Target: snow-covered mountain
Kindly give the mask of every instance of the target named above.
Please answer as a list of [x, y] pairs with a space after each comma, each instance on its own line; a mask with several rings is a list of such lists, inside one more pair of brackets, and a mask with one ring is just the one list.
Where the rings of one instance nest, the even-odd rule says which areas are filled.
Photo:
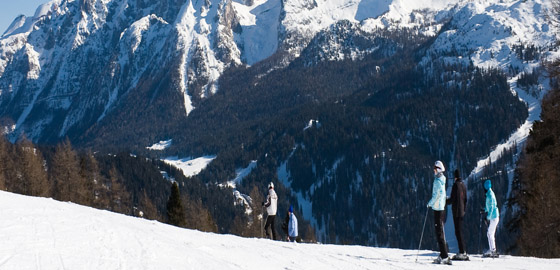
[[[0, 213], [3, 217], [0, 221], [0, 235], [3, 240], [3, 247], [0, 256], [0, 268], [5, 269], [264, 269], [325, 269], [433, 269], [432, 259], [438, 255], [434, 251], [420, 250], [417, 261], [417, 251], [357, 246], [346, 246], [311, 244], [299, 244], [251, 238], [245, 238], [229, 235], [221, 235], [184, 229], [156, 222], [43, 198], [29, 197], [0, 191]], [[557, 269], [560, 264], [560, 260], [505, 256], [495, 259], [483, 259], [478, 255], [471, 255], [471, 262], [456, 262], [453, 267], [461, 269]]]
[[[4, 129], [14, 139], [23, 134], [37, 141], [56, 141], [67, 136], [74, 138], [94, 126], [101, 126], [114, 111], [128, 110], [138, 114], [156, 114], [155, 110], [160, 110], [160, 120], [175, 120], [186, 117], [205, 99], [219, 91], [218, 79], [228, 67], [254, 64], [276, 54], [283, 55], [277, 65], [286, 65], [301, 53], [319, 33], [341, 27], [341, 20], [354, 25], [346, 32], [357, 37], [382, 29], [409, 28], [425, 34], [439, 37], [432, 47], [434, 53], [452, 49], [462, 49], [478, 66], [505, 65], [512, 61], [512, 45], [519, 42], [548, 46], [553, 40], [553, 29], [543, 20], [548, 1], [522, 1], [366, 0], [252, 0], [181, 0], [160, 2], [113, 0], [54, 0], [39, 7], [33, 17], [18, 16], [0, 39], [0, 112]], [[324, 60], [338, 60], [360, 56], [376, 50], [353, 42], [341, 43], [332, 38], [324, 40], [331, 48], [325, 48]], [[441, 29], [451, 19], [451, 28]]]

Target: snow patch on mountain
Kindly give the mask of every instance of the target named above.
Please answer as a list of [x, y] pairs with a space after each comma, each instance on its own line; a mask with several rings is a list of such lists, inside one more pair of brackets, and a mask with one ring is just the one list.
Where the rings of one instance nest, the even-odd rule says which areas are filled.
[[245, 168], [240, 169], [236, 170], [236, 177], [232, 180], [228, 181], [228, 186], [235, 189], [237, 185], [241, 183], [242, 180], [250, 174], [253, 170], [253, 169], [257, 167], [257, 160], [252, 160], [249, 165]]
[[309, 1], [299, 0], [287, 0], [284, 4], [285, 16], [282, 22], [285, 32], [283, 47], [293, 55], [297, 57], [308, 43], [317, 33], [341, 20], [345, 20], [362, 25], [362, 30], [372, 32], [377, 28], [417, 27], [426, 28], [422, 31], [428, 31], [431, 35], [435, 35], [445, 21], [440, 21], [449, 10], [463, 0], [456, 0], [449, 1], [441, 0], [354, 0]]
[[21, 16], [16, 17], [5, 32], [3, 33], [2, 37], [16, 34], [29, 31], [31, 26], [32, 26], [33, 18], [29, 18], [24, 15], [19, 15]]
[[450, 28], [443, 33], [437, 38], [432, 47], [435, 53], [446, 51], [457, 50], [469, 55], [476, 66], [488, 68], [492, 67], [506, 69], [511, 62], [522, 64], [517, 58], [512, 48], [514, 45], [529, 44], [540, 46], [550, 46], [555, 39], [555, 32], [546, 20], [543, 11], [548, 8], [549, 2], [545, 0], [525, 1], [495, 1], [479, 1], [469, 2], [455, 14], [450, 24]]
[[172, 145], [172, 139], [168, 140], [162, 141], [160, 141], [157, 143], [156, 143], [149, 147], [147, 147], [145, 148], [149, 150], [160, 151], [164, 150], [168, 148]]
[[179, 72], [180, 80], [180, 90], [183, 94], [185, 111], [187, 116], [195, 109], [192, 99], [195, 89], [189, 89], [192, 84], [202, 84], [201, 90], [197, 97], [204, 98], [213, 95], [218, 91], [218, 80], [224, 70], [232, 64], [241, 65], [240, 54], [233, 40], [233, 35], [227, 25], [221, 25], [226, 23], [224, 16], [228, 16], [231, 2], [225, 1], [215, 4], [203, 1], [192, 2], [188, 1], [183, 5], [175, 23], [175, 27], [178, 35], [177, 49], [181, 60]]
[[193, 158], [186, 158], [170, 157], [163, 159], [164, 162], [177, 168], [181, 170], [186, 177], [191, 177], [198, 174], [210, 164], [217, 156], [203, 156], [205, 157]]
[[270, 56], [277, 51], [279, 39], [279, 34], [280, 16], [282, 12], [282, 0], [255, 0], [251, 6], [237, 2], [233, 2], [233, 7], [237, 14], [241, 28], [241, 33], [235, 33], [235, 38], [242, 49], [242, 56], [248, 65], [252, 65]]

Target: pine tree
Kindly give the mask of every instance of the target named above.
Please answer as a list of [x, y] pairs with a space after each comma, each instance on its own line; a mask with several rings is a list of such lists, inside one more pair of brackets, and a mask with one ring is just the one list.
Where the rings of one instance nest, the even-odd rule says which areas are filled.
[[171, 189], [171, 193], [167, 205], [167, 216], [169, 224], [181, 227], [186, 227], [186, 220], [184, 208], [182, 204], [179, 188], [177, 182], [173, 182]]
[[554, 258], [560, 256], [560, 246], [558, 237], [560, 229], [560, 208], [556, 206], [560, 205], [560, 170], [558, 166], [560, 162], [560, 144], [558, 138], [560, 131], [560, 90], [554, 88], [543, 101], [541, 121], [535, 122], [527, 142], [523, 155], [518, 164], [514, 195], [515, 201], [520, 209], [512, 226], [520, 231], [517, 243], [521, 255]]

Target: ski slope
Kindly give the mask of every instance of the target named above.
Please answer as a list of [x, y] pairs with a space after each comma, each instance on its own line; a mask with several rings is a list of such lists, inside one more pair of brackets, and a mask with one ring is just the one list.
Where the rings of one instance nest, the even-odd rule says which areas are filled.
[[[450, 266], [436, 266], [430, 263], [436, 253], [432, 251], [421, 250], [418, 259], [419, 263], [415, 263], [417, 251], [357, 246], [346, 246], [311, 244], [300, 244], [215, 234], [183, 229], [156, 222], [43, 198], [29, 197], [0, 191], [0, 238], [2, 242], [0, 249], [0, 269], [203, 269], [393, 269], [426, 269], [445, 268]], [[503, 256], [497, 259], [483, 259], [474, 255], [471, 262], [456, 262], [453, 269], [560, 269], [560, 259], [544, 259]]]

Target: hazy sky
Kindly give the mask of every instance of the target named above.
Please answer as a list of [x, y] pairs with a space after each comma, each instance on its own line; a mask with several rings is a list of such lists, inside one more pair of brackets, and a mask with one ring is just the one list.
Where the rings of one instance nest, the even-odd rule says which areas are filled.
[[27, 16], [33, 16], [36, 10], [41, 4], [49, 2], [49, 0], [0, 0], [0, 36], [4, 33], [12, 22], [18, 15], [23, 14]]

